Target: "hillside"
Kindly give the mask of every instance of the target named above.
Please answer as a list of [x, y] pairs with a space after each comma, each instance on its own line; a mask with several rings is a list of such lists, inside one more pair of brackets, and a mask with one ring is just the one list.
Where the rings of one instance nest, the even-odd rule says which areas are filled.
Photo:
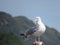
[[9, 14], [4, 12], [0, 12], [0, 30], [7, 32], [11, 32], [15, 34], [16, 36], [19, 32], [20, 31], [16, 31], [20, 29], [17, 28], [17, 23], [13, 17]]
[[[31, 27], [34, 26], [33, 22], [29, 19], [27, 17], [24, 16], [17, 16], [17, 17], [13, 17], [9, 14], [4, 12], [0, 12], [0, 31], [5, 32], [1, 34], [6, 34], [7, 36], [6, 37], [8, 36], [8, 37], [15, 38], [15, 36], [19, 37], [19, 38], [16, 39], [20, 40], [21, 42], [26, 43], [27, 45], [32, 45], [33, 40], [34, 41], [34, 38], [33, 39], [29, 39], [30, 40], [24, 41], [24, 39], [20, 37], [20, 35], [19, 35], [20, 33], [24, 33], [27, 29]], [[55, 29], [54, 28], [50, 28], [50, 27], [46, 26], [47, 28], [46, 32], [41, 36], [41, 39], [44, 42], [44, 45], [60, 45], [60, 33]], [[8, 41], [6, 40], [4, 43], [6, 43], [6, 41], [9, 42], [10, 38], [9, 39]], [[11, 35], [11, 32], [13, 35]], [[0, 43], [3, 43], [3, 42], [0, 42]], [[13, 42], [13, 43], [16, 43], [16, 42]], [[15, 39], [13, 39], [14, 41]], [[7, 35], [10, 35], [10, 36]], [[2, 36], [0, 35], [0, 36]], [[7, 34], [6, 34], [7, 33]], [[6, 39], [6, 38], [5, 38]], [[20, 39], [19, 39], [20, 38]], [[12, 40], [12, 39], [11, 39]], [[3, 40], [2, 40], [3, 41]], [[18, 41], [19, 42], [19, 41]], [[12, 42], [11, 42], [12, 43]], [[16, 44], [17, 45], [17, 44]]]
[[18, 32], [20, 31], [16, 31], [19, 29], [17, 28], [16, 27], [17, 23], [16, 22], [10, 14], [4, 12], [0, 12], [0, 45], [24, 45], [26, 44], [22, 43], [18, 36]]
[[0, 31], [0, 45], [24, 45], [19, 39], [18, 37], [13, 35], [13, 33], [11, 33]]

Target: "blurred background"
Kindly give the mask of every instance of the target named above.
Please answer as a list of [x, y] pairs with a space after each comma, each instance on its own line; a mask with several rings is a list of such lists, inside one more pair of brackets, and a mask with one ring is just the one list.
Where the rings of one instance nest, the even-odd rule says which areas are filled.
[[24, 33], [27, 29], [35, 25], [34, 24], [32, 21], [36, 16], [40, 16], [42, 19], [47, 28], [46, 33], [45, 31], [45, 35], [44, 33], [42, 37], [41, 35], [41, 40], [43, 41], [45, 45], [60, 45], [60, 19], [59, 21], [60, 17], [60, 0], [0, 0], [0, 44], [3, 45], [26, 45], [24, 44], [29, 45], [29, 44], [32, 45], [32, 42], [35, 40], [31, 39], [27, 41], [24, 41], [24, 39], [20, 37], [19, 33], [20, 35], [20, 33]]

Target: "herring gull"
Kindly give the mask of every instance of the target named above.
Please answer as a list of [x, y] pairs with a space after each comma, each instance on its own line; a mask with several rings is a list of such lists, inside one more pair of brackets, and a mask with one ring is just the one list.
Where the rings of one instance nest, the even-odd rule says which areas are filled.
[[41, 19], [38, 15], [33, 21], [33, 22], [35, 25], [27, 30], [24, 34], [20, 34], [20, 35], [25, 37], [26, 38], [30, 37], [31, 36], [35, 37], [35, 41], [38, 40], [36, 41], [40, 41], [40, 36], [45, 32], [46, 28]]

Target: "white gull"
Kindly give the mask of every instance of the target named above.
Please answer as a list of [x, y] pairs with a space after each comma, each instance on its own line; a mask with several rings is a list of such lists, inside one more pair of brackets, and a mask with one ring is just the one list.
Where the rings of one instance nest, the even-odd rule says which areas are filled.
[[34, 26], [27, 30], [24, 34], [20, 34], [20, 35], [25, 37], [26, 38], [30, 37], [31, 36], [35, 37], [35, 40], [38, 40], [36, 41], [40, 40], [40, 36], [45, 32], [46, 28], [42, 21], [40, 17], [38, 17], [40, 16], [36, 17], [33, 21], [35, 25], [36, 26]]

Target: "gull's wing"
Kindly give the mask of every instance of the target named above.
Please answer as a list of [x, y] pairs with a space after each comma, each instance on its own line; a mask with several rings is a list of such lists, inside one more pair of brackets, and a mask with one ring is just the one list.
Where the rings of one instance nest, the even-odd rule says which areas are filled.
[[37, 27], [35, 27], [37, 26], [33, 27], [29, 29], [26, 31], [26, 35], [31, 35], [35, 32], [37, 31]]

